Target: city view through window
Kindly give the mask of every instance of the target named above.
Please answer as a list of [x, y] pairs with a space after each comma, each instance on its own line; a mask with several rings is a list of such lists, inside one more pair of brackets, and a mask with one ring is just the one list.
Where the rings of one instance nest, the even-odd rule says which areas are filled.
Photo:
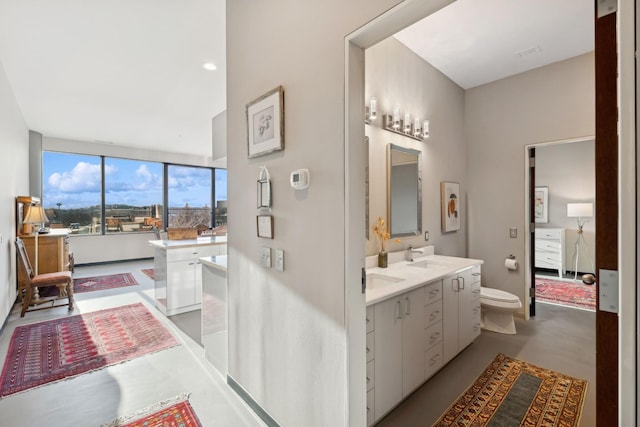
[[[43, 152], [43, 192], [42, 203], [49, 219], [49, 226], [53, 228], [69, 228], [73, 234], [92, 234], [152, 231], [154, 226], [162, 230], [166, 227], [181, 228], [216, 229], [216, 234], [226, 234], [226, 224], [227, 174], [225, 169], [219, 169], [173, 165], [167, 165], [167, 199], [165, 203], [163, 187], [165, 168], [164, 163], [54, 152]], [[164, 223], [164, 202], [168, 207], [168, 223]], [[102, 217], [103, 210], [103, 178], [104, 182], [104, 221]]]

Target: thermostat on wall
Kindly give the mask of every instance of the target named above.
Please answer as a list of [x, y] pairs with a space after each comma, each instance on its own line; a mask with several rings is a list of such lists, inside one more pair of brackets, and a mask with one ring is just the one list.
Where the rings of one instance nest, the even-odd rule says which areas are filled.
[[310, 179], [309, 173], [309, 169], [299, 169], [292, 172], [290, 176], [290, 183], [291, 187], [297, 190], [300, 190], [308, 188]]

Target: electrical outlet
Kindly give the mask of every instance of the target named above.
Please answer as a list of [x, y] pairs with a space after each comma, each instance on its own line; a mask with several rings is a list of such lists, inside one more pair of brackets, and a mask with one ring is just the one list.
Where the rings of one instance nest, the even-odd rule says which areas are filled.
[[513, 227], [509, 228], [510, 238], [517, 238], [517, 228]]
[[425, 239], [425, 241], [429, 241], [429, 231], [425, 231], [424, 237]]
[[281, 249], [275, 249], [275, 265], [276, 271], [281, 272], [285, 271], [284, 270], [284, 251]]
[[271, 268], [271, 248], [269, 247], [262, 247], [260, 250], [260, 265], [263, 267], [267, 268]]

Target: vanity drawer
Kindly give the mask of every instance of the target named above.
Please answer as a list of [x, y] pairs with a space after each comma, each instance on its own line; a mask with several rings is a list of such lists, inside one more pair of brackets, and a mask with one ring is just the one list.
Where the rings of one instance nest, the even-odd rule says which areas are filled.
[[441, 344], [436, 345], [425, 352], [425, 367], [426, 379], [430, 378], [434, 374], [443, 366], [443, 353], [442, 342]]
[[478, 303], [478, 304], [473, 306], [472, 309], [472, 323], [480, 322], [481, 316], [481, 306], [479, 302]]
[[442, 322], [438, 322], [433, 325], [425, 329], [426, 348], [429, 349], [433, 346], [437, 344], [442, 342]]
[[441, 320], [442, 320], [442, 304], [439, 300], [426, 306], [425, 311], [425, 327], [427, 327]]
[[367, 426], [372, 426], [374, 423], [374, 390], [372, 389], [367, 392], [366, 406], [367, 408]]
[[374, 330], [374, 305], [371, 305], [366, 307], [366, 332], [368, 333]]
[[442, 281], [438, 281], [425, 286], [425, 306], [433, 302], [438, 301], [442, 299]]
[[374, 356], [375, 333], [372, 330], [372, 332], [366, 334], [366, 358], [367, 362], [373, 360]]
[[481, 296], [481, 291], [480, 286], [476, 287], [478, 288], [472, 289], [471, 293], [471, 297], [472, 301], [475, 300], [479, 299]]
[[374, 375], [375, 370], [374, 361], [371, 361], [367, 363], [366, 371], [367, 391], [369, 391], [373, 389], [375, 385], [375, 379]]

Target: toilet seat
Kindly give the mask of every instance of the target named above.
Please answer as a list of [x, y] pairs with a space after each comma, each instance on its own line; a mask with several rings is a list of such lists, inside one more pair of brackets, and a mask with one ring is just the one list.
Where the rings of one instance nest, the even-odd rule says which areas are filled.
[[519, 302], [519, 298], [512, 294], [502, 290], [493, 288], [481, 287], [481, 298], [485, 299], [499, 302], [514, 303]]

